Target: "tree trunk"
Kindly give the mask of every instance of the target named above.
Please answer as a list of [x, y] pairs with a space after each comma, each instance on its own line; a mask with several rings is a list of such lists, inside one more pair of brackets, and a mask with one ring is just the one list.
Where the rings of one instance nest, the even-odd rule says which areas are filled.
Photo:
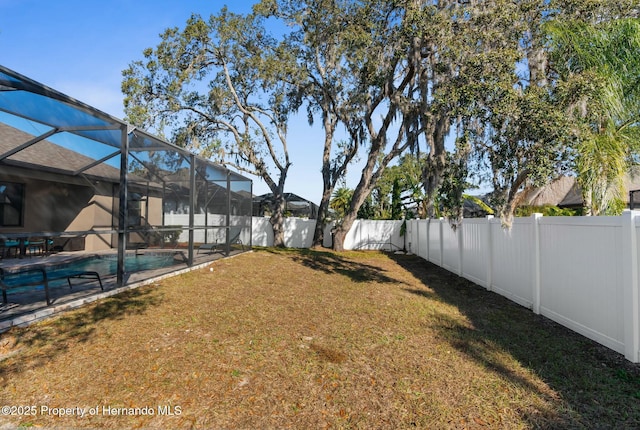
[[[312, 246], [323, 246], [325, 221], [330, 203], [335, 184], [332, 177], [331, 160], [331, 149], [333, 141], [333, 132], [336, 122], [329, 120], [330, 115], [325, 115], [324, 127], [325, 129], [325, 141], [324, 145], [322, 167], [323, 189], [322, 196], [319, 207]], [[323, 107], [324, 111], [329, 108]]]
[[590, 192], [583, 192], [583, 215], [586, 216], [592, 216], [593, 212], [592, 197]]
[[[349, 209], [339, 226], [336, 227], [334, 237], [333, 249], [337, 251], [344, 251], [344, 239], [357, 218], [358, 210], [369, 195], [371, 191], [372, 185], [371, 187], [373, 172], [372, 163], [369, 163], [363, 170], [361, 181], [355, 190], [351, 200]], [[381, 170], [379, 170], [378, 177], [381, 172]]]
[[274, 238], [274, 247], [285, 247], [284, 230], [284, 216], [285, 202], [283, 194], [279, 192], [279, 194], [275, 196], [275, 200], [273, 203], [272, 214], [270, 218], [270, 222], [273, 230]]
[[333, 239], [333, 250], [340, 252], [344, 250], [344, 241], [346, 237], [347, 232], [349, 231], [353, 224], [355, 217], [349, 219], [345, 218], [342, 224], [334, 230]]
[[450, 128], [450, 121], [447, 115], [441, 114], [432, 124], [432, 130], [427, 136], [427, 140], [430, 148], [430, 152], [426, 163], [422, 171], [424, 188], [426, 197], [426, 213], [427, 217], [431, 218], [435, 217], [435, 202], [437, 194], [441, 184], [443, 175], [446, 167], [446, 159], [445, 140]]
[[[327, 212], [331, 194], [331, 190], [325, 190], [321, 201], [319, 206], [312, 244], [313, 247], [323, 246], [324, 240], [324, 235], [325, 223], [324, 221], [327, 217]], [[324, 197], [326, 193], [329, 197]]]

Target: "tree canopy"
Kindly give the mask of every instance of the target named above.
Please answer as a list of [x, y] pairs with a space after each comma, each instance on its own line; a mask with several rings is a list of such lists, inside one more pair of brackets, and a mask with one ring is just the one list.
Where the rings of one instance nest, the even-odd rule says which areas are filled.
[[171, 140], [179, 146], [187, 147], [237, 170], [252, 174], [264, 180], [275, 197], [271, 220], [276, 245], [283, 245], [284, 186], [291, 162], [287, 144], [288, 117], [299, 108], [295, 95], [299, 72], [295, 57], [267, 31], [260, 16], [235, 14], [224, 9], [217, 15], [213, 15], [207, 20], [197, 15], [191, 16], [183, 29], [169, 28], [162, 34], [160, 44], [154, 49], [147, 49], [144, 53], [145, 61], [136, 61], [124, 72], [123, 89], [125, 96], [125, 109], [129, 121], [155, 130], [162, 134], [169, 129]]
[[[324, 133], [322, 159], [317, 162], [323, 178], [319, 220], [314, 243], [322, 243], [323, 222], [331, 206], [341, 211], [341, 221], [335, 231], [335, 247], [340, 250], [346, 233], [360, 212], [399, 218], [408, 207], [427, 217], [439, 212], [458, 219], [468, 186], [488, 184], [492, 201], [506, 225], [530, 192], [564, 174], [577, 175], [592, 213], [604, 213], [621, 178], [638, 159], [640, 41], [637, 0], [623, 0], [613, 3], [602, 0], [495, 0], [484, 2], [461, 0], [432, 1], [424, 0], [261, 0], [248, 15], [236, 15], [224, 9], [207, 20], [193, 15], [183, 29], [166, 29], [157, 48], [144, 51], [145, 60], [135, 62], [123, 73], [126, 112], [133, 124], [151, 125], [161, 132], [171, 130], [170, 138], [238, 169], [262, 177], [276, 197], [283, 195], [288, 169], [287, 126], [292, 114], [305, 108], [309, 123], [321, 122]], [[357, 158], [364, 164], [357, 186], [348, 192], [335, 187]], [[276, 206], [272, 222], [276, 230], [282, 220]], [[278, 23], [278, 33], [271, 33], [265, 23]], [[337, 130], [346, 130], [346, 138], [338, 136]]]
[[623, 180], [632, 166], [637, 163], [640, 147], [640, 21], [626, 18], [592, 24], [578, 20], [554, 21], [547, 27], [551, 40], [551, 54], [554, 59], [555, 71], [562, 87], [569, 114], [574, 123], [574, 132], [578, 139], [575, 149], [575, 170], [582, 188], [587, 210], [593, 214], [605, 213], [610, 205], [622, 197]]

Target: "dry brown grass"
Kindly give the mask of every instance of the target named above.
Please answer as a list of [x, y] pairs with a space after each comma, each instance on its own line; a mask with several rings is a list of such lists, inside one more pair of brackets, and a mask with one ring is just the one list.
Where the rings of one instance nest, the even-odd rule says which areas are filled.
[[[375, 428], [603, 428], [640, 426], [638, 369], [617, 355], [528, 311], [413, 256], [365, 252], [342, 253], [266, 249], [213, 263], [213, 271], [199, 270], [99, 302], [41, 324], [3, 334], [0, 338], [0, 405], [36, 406], [36, 415], [0, 416], [0, 421], [10, 425], [87, 428]], [[52, 415], [53, 408], [85, 408], [86, 417]], [[106, 408], [146, 408], [154, 411], [131, 410], [132, 415], [108, 416]]]

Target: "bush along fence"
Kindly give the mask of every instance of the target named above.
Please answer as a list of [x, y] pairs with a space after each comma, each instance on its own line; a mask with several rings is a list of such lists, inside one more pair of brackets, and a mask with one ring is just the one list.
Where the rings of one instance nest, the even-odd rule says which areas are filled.
[[405, 241], [408, 251], [501, 295], [575, 331], [621, 354], [634, 363], [639, 362], [640, 337], [639, 258], [640, 211], [625, 211], [621, 217], [543, 217], [539, 213], [527, 218], [516, 218], [510, 229], [503, 228], [499, 219], [464, 219], [454, 230], [446, 220], [407, 220]]

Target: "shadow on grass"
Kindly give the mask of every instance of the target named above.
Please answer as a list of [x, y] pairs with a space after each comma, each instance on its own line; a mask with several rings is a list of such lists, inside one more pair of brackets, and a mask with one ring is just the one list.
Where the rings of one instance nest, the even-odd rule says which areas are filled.
[[[451, 346], [478, 363], [527, 390], [536, 390], [544, 397], [558, 405], [557, 411], [538, 411], [542, 414], [522, 417], [535, 428], [640, 428], [640, 368], [613, 351], [502, 297], [416, 256], [392, 255], [392, 259], [419, 279], [429, 290], [407, 289], [409, 293], [454, 305], [468, 319], [468, 326], [450, 318], [442, 318], [437, 331]], [[513, 359], [544, 381], [558, 396], [541, 390], [521, 375], [514, 372], [508, 362]]]
[[285, 254], [291, 256], [292, 260], [312, 269], [328, 274], [337, 274], [345, 276], [354, 282], [369, 282], [392, 283], [399, 283], [400, 281], [385, 274], [381, 271], [379, 267], [362, 263], [348, 258], [348, 252], [343, 254], [312, 249], [297, 249], [293, 250], [270, 248], [264, 248], [265, 252]]
[[[122, 319], [129, 315], [142, 314], [152, 307], [158, 306], [162, 300], [162, 296], [157, 289], [143, 287], [137, 289], [129, 290], [99, 301], [89, 304], [85, 307], [67, 313], [51, 321], [24, 328], [16, 328], [0, 335], [0, 346], [12, 349], [14, 354], [4, 352], [8, 359], [0, 361], [0, 377], [10, 374], [21, 372], [43, 365], [54, 357], [68, 350], [71, 345], [88, 341], [99, 329], [99, 323], [106, 321]], [[16, 355], [17, 359], [11, 359], [11, 355]]]

